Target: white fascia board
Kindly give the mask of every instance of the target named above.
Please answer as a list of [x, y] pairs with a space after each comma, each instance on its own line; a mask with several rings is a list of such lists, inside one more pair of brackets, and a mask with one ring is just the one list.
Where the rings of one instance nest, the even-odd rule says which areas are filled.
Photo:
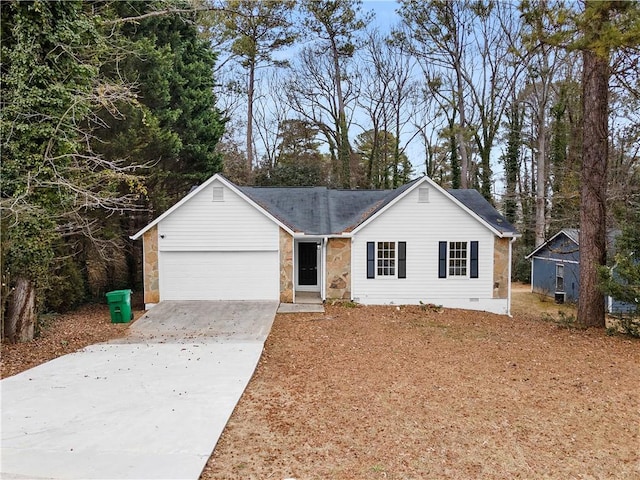
[[275, 223], [284, 230], [291, 235], [294, 236], [295, 232], [289, 227], [281, 221], [271, 214], [264, 208], [258, 204], [245, 194], [237, 188], [237, 186], [219, 174], [215, 174], [222, 183], [236, 193], [248, 203], [265, 216]]
[[278, 225], [290, 234], [294, 235], [293, 231], [259, 205], [252, 200], [240, 191], [235, 185], [220, 174], [215, 174], [183, 198], [137, 233], [129, 237], [131, 240], [137, 240], [145, 233], [175, 211], [209, 185], [217, 180], [237, 194], [260, 212]]
[[351, 232], [346, 233], [334, 234], [309, 234], [302, 232], [295, 232], [293, 235], [294, 239], [303, 239], [307, 238], [312, 239], [326, 238], [324, 239], [335, 238], [352, 238], [353, 236]]
[[[524, 258], [527, 259], [532, 258], [535, 254], [539, 252], [542, 248], [546, 246], [561, 234], [564, 234], [570, 241], [578, 246], [573, 240], [570, 236], [565, 233], [564, 230], [561, 230], [558, 232], [546, 241], [537, 247], [528, 255]], [[538, 258], [544, 258], [542, 257], [535, 257]], [[577, 263], [579, 262], [574, 262]]]
[[387, 210], [392, 206], [396, 204], [400, 199], [404, 198], [407, 194], [415, 189], [419, 185], [428, 181], [434, 185], [436, 185], [425, 175], [413, 185], [382, 208], [369, 217], [350, 232], [353, 235], [373, 221], [378, 216]]
[[517, 238], [521, 236], [520, 234], [511, 235], [507, 235], [498, 231], [483, 219], [448, 192], [437, 184], [432, 179], [425, 175], [413, 185], [363, 222], [350, 233], [355, 234], [384, 212], [403, 199], [404, 197], [424, 183], [428, 184], [444, 195], [452, 201], [459, 207], [491, 231], [495, 235], [501, 238]]
[[[579, 264], [579, 262], [574, 260], [567, 260], [551, 257], [547, 257], [535, 256], [530, 258], [532, 260], [536, 259], [540, 260], [549, 261], [557, 263], [570, 264]], [[526, 257], [527, 260], [530, 257]]]

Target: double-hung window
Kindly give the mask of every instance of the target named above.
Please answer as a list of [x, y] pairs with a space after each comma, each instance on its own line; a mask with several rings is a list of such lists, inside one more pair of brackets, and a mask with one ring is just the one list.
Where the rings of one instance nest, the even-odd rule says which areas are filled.
[[562, 264], [556, 264], [556, 292], [564, 292], [564, 265]]
[[377, 269], [376, 276], [396, 276], [396, 242], [377, 242], [377, 252], [376, 256], [377, 260]]
[[439, 263], [438, 274], [439, 278], [478, 278], [478, 241], [441, 241], [439, 244]]
[[448, 269], [448, 276], [463, 277], [467, 277], [468, 257], [468, 242], [449, 242]]
[[406, 278], [406, 242], [384, 241], [367, 242], [367, 278]]

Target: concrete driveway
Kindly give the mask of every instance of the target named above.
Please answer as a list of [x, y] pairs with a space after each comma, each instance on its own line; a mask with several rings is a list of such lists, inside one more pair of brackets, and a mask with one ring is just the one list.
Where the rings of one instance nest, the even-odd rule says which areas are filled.
[[0, 463], [1, 479], [198, 479], [230, 416], [254, 371], [275, 316], [278, 302], [162, 302], [133, 324], [127, 337], [110, 343], [94, 345], [1, 381], [2, 419], [2, 437]]

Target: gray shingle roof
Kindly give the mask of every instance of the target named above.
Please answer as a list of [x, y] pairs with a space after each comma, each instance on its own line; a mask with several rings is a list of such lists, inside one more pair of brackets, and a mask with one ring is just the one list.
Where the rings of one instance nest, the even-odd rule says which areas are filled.
[[516, 228], [505, 219], [477, 190], [471, 189], [452, 189], [447, 192], [476, 214], [495, 229], [502, 233], [516, 233]]
[[334, 190], [323, 187], [239, 187], [241, 191], [285, 224], [295, 231], [316, 235], [324, 235], [343, 232], [360, 223], [360, 219], [367, 216], [367, 212], [372, 209], [374, 205], [383, 201], [390, 191], [386, 190]]
[[566, 236], [570, 238], [576, 245], [579, 245], [579, 229], [573, 228], [563, 228], [565, 229], [560, 230], [565, 233]]
[[[403, 193], [420, 178], [393, 190], [337, 190], [319, 187], [237, 187], [246, 195], [294, 231], [303, 232], [310, 235], [320, 235], [337, 234], [351, 230]], [[515, 228], [508, 222], [475, 190], [450, 190], [449, 193], [501, 233], [515, 233]]]
[[[560, 235], [564, 235], [575, 244], [578, 248], [580, 244], [580, 229], [574, 228], [564, 228], [537, 247], [529, 254], [525, 258], [529, 258], [543, 249], [553, 240]], [[606, 241], [607, 255], [612, 258], [616, 253], [616, 240], [622, 231], [615, 229], [608, 229], [606, 235]]]

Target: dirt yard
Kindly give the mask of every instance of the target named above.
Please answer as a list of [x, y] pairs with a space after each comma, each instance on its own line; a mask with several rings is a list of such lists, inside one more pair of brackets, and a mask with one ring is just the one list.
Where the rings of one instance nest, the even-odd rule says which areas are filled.
[[[328, 306], [325, 314], [278, 315], [259, 366], [202, 475], [201, 480], [226, 479], [476, 479], [634, 479], [640, 477], [640, 342], [626, 337], [606, 335], [604, 330], [579, 330], [565, 327], [575, 313], [571, 306], [560, 307], [517, 286], [513, 299], [514, 318], [475, 312], [411, 307], [360, 307]], [[2, 377], [7, 376], [83, 346], [125, 334], [127, 325], [110, 324], [107, 307], [96, 306], [57, 318], [37, 341], [25, 346], [2, 345]]]
[[[0, 377], [5, 378], [16, 374], [50, 360], [66, 354], [74, 352], [89, 345], [102, 342], [125, 335], [129, 324], [117, 323], [111, 323], [108, 305], [94, 304], [84, 306], [73, 312], [59, 315], [45, 315], [41, 321], [42, 325], [42, 333], [32, 342], [12, 345], [3, 343], [0, 359]], [[133, 312], [136, 319], [145, 312], [138, 309]]]
[[548, 320], [552, 314], [564, 322], [575, 313], [570, 306], [559, 307], [522, 289], [514, 294], [515, 318], [465, 311], [446, 310], [442, 313], [417, 307], [328, 307], [325, 314], [278, 315], [256, 372], [200, 479], [501, 479], [640, 479], [640, 342], [622, 337], [608, 337], [603, 330], [570, 330]]

